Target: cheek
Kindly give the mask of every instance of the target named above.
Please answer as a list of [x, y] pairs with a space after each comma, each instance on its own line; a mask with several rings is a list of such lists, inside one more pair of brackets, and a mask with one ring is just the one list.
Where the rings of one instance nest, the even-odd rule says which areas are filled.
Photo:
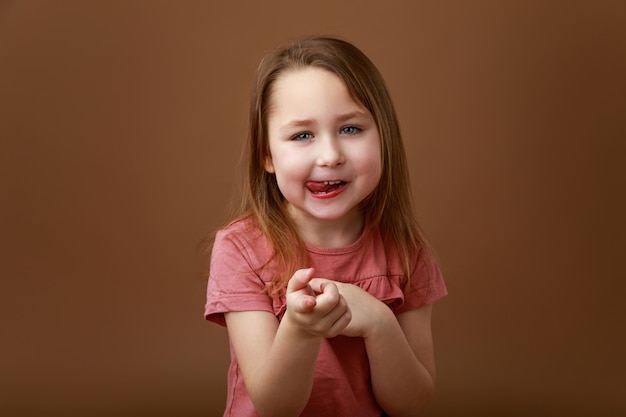
[[275, 158], [272, 165], [279, 187], [292, 182], [301, 182], [306, 180], [309, 172], [305, 164], [304, 164], [297, 158]]
[[370, 169], [370, 179], [372, 190], [373, 191], [378, 185], [381, 179], [382, 173], [382, 167], [379, 161], [378, 162], [372, 165]]
[[279, 184], [287, 184], [305, 181], [307, 175], [303, 173], [301, 169], [300, 170], [296, 167], [282, 167], [282, 169], [277, 169], [276, 174], [277, 180]]
[[360, 169], [362, 173], [368, 174], [368, 176], [376, 176], [380, 177], [382, 170], [382, 164], [380, 152], [375, 149], [367, 148], [360, 152], [356, 152], [353, 156], [353, 159]]
[[302, 175], [307, 171], [308, 167], [307, 155], [306, 152], [298, 152], [287, 149], [275, 149], [272, 155], [272, 165], [277, 175], [286, 176], [297, 176]]
[[372, 153], [366, 156], [362, 155], [363, 157], [360, 161], [359, 165], [361, 174], [366, 181], [367, 185], [367, 188], [370, 188], [370, 192], [376, 189], [379, 183], [382, 176], [382, 162], [380, 159], [380, 154]]

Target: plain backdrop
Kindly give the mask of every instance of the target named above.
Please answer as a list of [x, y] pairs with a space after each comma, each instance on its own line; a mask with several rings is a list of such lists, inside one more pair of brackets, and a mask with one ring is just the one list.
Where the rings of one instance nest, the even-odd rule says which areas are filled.
[[239, 155], [246, 132], [248, 97], [256, 65], [264, 54], [284, 42], [309, 34], [331, 34], [352, 41], [375, 62], [386, 79], [396, 105], [407, 150], [418, 217], [441, 261], [450, 295], [435, 306], [433, 323], [438, 365], [438, 389], [429, 416], [613, 416], [626, 414], [624, 265], [625, 235], [626, 6], [623, 1], [233, 1], [0, 1], [0, 326], [0, 414], [10, 416], [221, 416], [225, 399], [228, 356], [226, 330], [203, 321], [206, 264], [196, 250], [203, 239], [226, 221], [240, 172]]

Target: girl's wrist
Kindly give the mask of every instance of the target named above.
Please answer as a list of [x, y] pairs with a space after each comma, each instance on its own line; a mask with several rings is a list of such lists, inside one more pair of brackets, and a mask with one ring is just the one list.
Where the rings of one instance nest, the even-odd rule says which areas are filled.
[[281, 326], [285, 332], [297, 339], [302, 340], [321, 340], [321, 336], [315, 334], [300, 323], [298, 321], [294, 316], [300, 313], [291, 313], [288, 309], [285, 313], [281, 321]]
[[364, 334], [364, 339], [373, 338], [384, 336], [384, 334], [398, 324], [395, 314], [392, 311], [387, 305], [381, 302], [379, 307], [373, 311], [371, 316], [375, 318], [372, 323], [372, 324], [365, 335]]

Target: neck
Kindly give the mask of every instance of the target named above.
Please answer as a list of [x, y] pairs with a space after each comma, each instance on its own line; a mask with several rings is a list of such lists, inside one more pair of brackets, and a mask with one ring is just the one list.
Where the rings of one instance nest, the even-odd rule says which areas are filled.
[[363, 232], [364, 222], [363, 215], [359, 209], [355, 209], [352, 213], [340, 219], [334, 220], [302, 219], [302, 218], [292, 217], [298, 231], [302, 240], [307, 243], [315, 246], [329, 248], [337, 248], [347, 246], [357, 241]]

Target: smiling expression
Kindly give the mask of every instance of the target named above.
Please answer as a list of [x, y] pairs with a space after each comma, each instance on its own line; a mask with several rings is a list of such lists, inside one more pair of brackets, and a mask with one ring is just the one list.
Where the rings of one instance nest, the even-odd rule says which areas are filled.
[[268, 138], [270, 155], [265, 162], [265, 171], [275, 174], [278, 187], [286, 200], [288, 212], [299, 229], [316, 230], [325, 225], [341, 228], [349, 228], [351, 224], [361, 224], [362, 217], [359, 205], [378, 185], [381, 175], [381, 145], [377, 126], [370, 112], [352, 99], [344, 83], [336, 74], [324, 69], [312, 67], [285, 72], [275, 81], [272, 91], [268, 124]]

